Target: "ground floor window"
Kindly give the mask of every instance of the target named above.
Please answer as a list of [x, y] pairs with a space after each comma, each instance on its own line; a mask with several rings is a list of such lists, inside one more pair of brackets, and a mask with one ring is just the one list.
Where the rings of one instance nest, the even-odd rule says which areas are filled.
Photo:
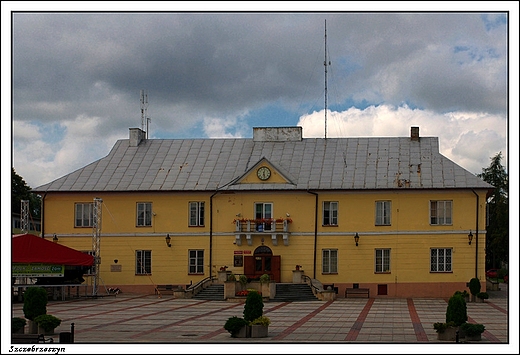
[[327, 273], [337, 273], [338, 267], [338, 253], [337, 249], [323, 249], [322, 252], [322, 273], [326, 274]]
[[432, 248], [431, 251], [430, 264], [431, 262], [430, 272], [452, 272], [452, 248]]
[[390, 272], [390, 249], [376, 249], [375, 252], [375, 272], [378, 273]]
[[151, 250], [136, 250], [136, 275], [144, 275], [151, 274]]
[[192, 274], [203, 274], [204, 272], [204, 251], [202, 250], [189, 250], [189, 273]]

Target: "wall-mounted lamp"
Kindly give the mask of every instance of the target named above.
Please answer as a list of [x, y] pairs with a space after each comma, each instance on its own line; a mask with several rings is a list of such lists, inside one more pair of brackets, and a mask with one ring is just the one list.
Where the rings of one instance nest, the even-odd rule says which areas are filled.
[[241, 213], [237, 213], [236, 216], [237, 217], [241, 217]]
[[167, 234], [166, 238], [165, 238], [167, 246], [170, 247], [171, 247], [171, 236], [170, 238], [169, 234]]
[[53, 237], [53, 239], [52, 239], [54, 243], [57, 243], [58, 242], [58, 238], [56, 234], [54, 234]]
[[118, 263], [118, 259], [114, 259], [114, 263], [117, 264]]
[[356, 233], [354, 237], [356, 245], [357, 246], [358, 246], [359, 238], [359, 236], [357, 232]]
[[469, 245], [471, 245], [473, 237], [473, 235], [470, 229], [470, 234], [469, 232], [468, 237]]

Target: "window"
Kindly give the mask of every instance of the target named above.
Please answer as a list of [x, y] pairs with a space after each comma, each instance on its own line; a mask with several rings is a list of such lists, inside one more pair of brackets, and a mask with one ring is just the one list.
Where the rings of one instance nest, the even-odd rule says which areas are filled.
[[152, 203], [137, 203], [137, 226], [151, 226], [152, 207]]
[[337, 249], [324, 249], [322, 252], [322, 273], [325, 274], [333, 273], [337, 273], [338, 267], [338, 253]]
[[147, 275], [151, 274], [151, 250], [136, 250], [136, 275]]
[[323, 205], [323, 224], [324, 226], [329, 225], [337, 225], [338, 223], [338, 202], [324, 202]]
[[430, 201], [430, 225], [452, 225], [452, 201]]
[[391, 201], [376, 201], [376, 219], [375, 224], [378, 225], [390, 225], [391, 223]]
[[75, 227], [93, 227], [93, 217], [94, 219], [93, 213], [94, 203], [75, 203]]
[[[255, 219], [258, 220], [264, 220], [262, 219], [268, 220], [272, 219], [273, 213], [273, 204], [271, 203], [255, 203]], [[270, 222], [268, 223], [257, 223], [256, 227], [258, 231], [259, 230], [261, 229], [264, 230], [271, 230], [271, 224]]]
[[190, 250], [189, 253], [189, 273], [192, 274], [203, 274], [204, 272], [204, 251], [202, 250]]
[[376, 249], [375, 252], [375, 272], [377, 273], [381, 273], [390, 272], [390, 249]]
[[432, 248], [431, 251], [431, 258], [430, 263], [431, 261], [430, 272], [452, 272], [452, 248]]
[[203, 202], [190, 202], [189, 205], [189, 215], [190, 213], [189, 222], [189, 226], [204, 226], [204, 207], [205, 203]]

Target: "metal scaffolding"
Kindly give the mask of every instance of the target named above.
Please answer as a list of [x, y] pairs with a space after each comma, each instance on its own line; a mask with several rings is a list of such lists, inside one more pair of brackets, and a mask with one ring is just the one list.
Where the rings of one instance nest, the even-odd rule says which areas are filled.
[[98, 292], [99, 278], [100, 254], [100, 237], [102, 217], [102, 204], [103, 200], [100, 198], [94, 198], [93, 213], [93, 231], [92, 248], [94, 259], [94, 282], [92, 292], [92, 296], [97, 296]]

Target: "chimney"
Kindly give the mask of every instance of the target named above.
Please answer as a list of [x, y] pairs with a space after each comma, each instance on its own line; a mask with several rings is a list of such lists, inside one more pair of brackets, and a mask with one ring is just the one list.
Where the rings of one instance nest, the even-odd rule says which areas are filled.
[[419, 141], [419, 127], [411, 127], [411, 141]]
[[133, 147], [137, 147], [144, 138], [146, 133], [139, 128], [130, 128], [129, 131], [129, 146]]
[[277, 142], [298, 141], [302, 141], [302, 127], [296, 126], [298, 127], [253, 127], [253, 141], [258, 142]]

